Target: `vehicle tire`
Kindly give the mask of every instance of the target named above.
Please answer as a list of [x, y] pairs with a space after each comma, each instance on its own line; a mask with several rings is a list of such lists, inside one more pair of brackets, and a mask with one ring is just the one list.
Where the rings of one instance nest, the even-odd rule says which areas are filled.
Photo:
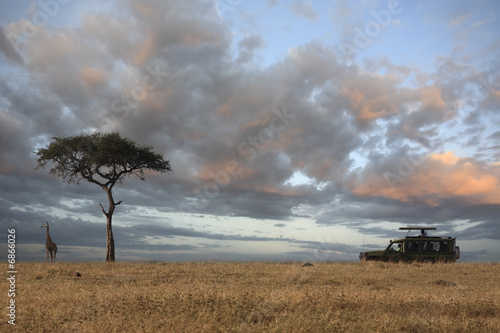
[[459, 246], [455, 246], [455, 259], [459, 259], [460, 257], [460, 250]]

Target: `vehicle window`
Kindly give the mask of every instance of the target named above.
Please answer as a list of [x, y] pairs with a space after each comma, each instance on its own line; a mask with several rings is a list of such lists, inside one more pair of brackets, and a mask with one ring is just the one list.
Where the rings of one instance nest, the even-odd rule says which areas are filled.
[[442, 242], [438, 242], [439, 247], [438, 251], [441, 252], [448, 252], [449, 250], [449, 246], [448, 242], [446, 242], [440, 241]]
[[414, 241], [408, 241], [407, 246], [408, 244], [407, 249], [407, 251], [411, 252], [418, 251], [418, 242]]
[[448, 252], [448, 244], [447, 242], [439, 241], [431, 241], [427, 242], [422, 242], [422, 251], [427, 252]]
[[422, 251], [427, 252], [431, 252], [440, 250], [439, 249], [439, 242], [434, 242], [426, 241], [428, 242], [423, 242]]

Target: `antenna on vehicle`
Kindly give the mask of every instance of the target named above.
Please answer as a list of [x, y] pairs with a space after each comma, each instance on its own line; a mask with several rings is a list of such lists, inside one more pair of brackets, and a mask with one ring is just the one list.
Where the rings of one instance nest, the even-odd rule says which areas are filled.
[[363, 253], [365, 250], [365, 234], [363, 234]]

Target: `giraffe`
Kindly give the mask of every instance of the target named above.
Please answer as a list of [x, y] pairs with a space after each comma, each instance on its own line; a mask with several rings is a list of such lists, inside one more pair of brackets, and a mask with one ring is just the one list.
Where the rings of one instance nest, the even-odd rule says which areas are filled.
[[57, 249], [57, 245], [53, 242], [49, 234], [49, 226], [48, 222], [46, 222], [40, 227], [42, 228], [46, 227], [47, 228], [46, 235], [46, 245], [45, 247], [47, 255], [47, 263], [49, 259], [49, 253], [50, 251], [51, 262], [55, 263]]

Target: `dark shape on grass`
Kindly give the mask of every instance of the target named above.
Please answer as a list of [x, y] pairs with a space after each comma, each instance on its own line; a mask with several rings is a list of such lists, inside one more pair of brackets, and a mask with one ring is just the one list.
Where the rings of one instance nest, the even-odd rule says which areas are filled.
[[71, 183], [79, 184], [82, 179], [101, 187], [106, 193], [108, 197], [108, 210], [106, 211], [103, 206], [99, 204], [107, 220], [107, 241], [106, 262], [115, 262], [114, 240], [112, 230], [112, 217], [115, 209], [122, 201], [115, 202], [112, 193], [113, 187], [117, 184], [121, 184], [124, 178], [131, 175], [135, 175], [144, 181], [146, 169], [162, 173], [172, 171], [169, 160], [164, 160], [162, 155], [154, 152], [151, 146], [140, 146], [128, 139], [122, 137], [117, 133], [102, 133], [96, 132], [92, 134], [84, 134], [68, 137], [53, 137], [54, 141], [45, 148], [41, 148], [36, 152], [38, 165], [36, 169], [45, 167], [49, 162], [53, 163], [50, 173]]

